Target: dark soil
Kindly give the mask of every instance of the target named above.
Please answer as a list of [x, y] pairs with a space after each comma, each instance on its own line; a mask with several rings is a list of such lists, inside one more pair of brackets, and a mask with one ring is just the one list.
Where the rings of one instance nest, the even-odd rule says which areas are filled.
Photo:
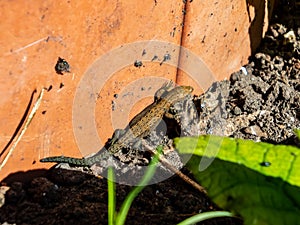
[[[249, 59], [249, 63], [239, 71], [231, 75], [230, 79], [214, 83], [204, 95], [194, 97], [193, 101], [201, 118], [192, 120], [194, 124], [200, 129], [191, 129], [183, 130], [184, 135], [207, 134], [214, 134], [274, 143], [299, 145], [292, 130], [300, 127], [300, 24], [295, 19], [293, 1], [282, 1], [279, 7], [281, 14], [276, 12], [271, 26], [258, 51]], [[23, 224], [107, 224], [107, 180], [99, 178], [79, 171], [53, 168], [48, 171], [33, 171], [22, 174], [12, 174], [2, 182], [10, 187], [5, 196], [5, 203], [0, 209], [0, 223]], [[127, 224], [175, 224], [186, 218], [201, 212], [219, 210], [206, 195], [199, 192], [176, 176], [173, 176], [167, 180], [147, 186], [134, 201], [127, 218]], [[132, 187], [127, 185], [117, 184], [117, 210]], [[219, 218], [200, 223], [209, 225], [214, 224], [243, 224], [239, 218]], [[25, 179], [26, 175], [31, 176], [35, 172], [40, 174], [34, 178]], [[174, 121], [167, 121], [168, 127], [173, 127]], [[191, 176], [184, 168], [183, 172]], [[185, 120], [181, 126], [188, 124]], [[284, 11], [285, 18], [281, 16]]]

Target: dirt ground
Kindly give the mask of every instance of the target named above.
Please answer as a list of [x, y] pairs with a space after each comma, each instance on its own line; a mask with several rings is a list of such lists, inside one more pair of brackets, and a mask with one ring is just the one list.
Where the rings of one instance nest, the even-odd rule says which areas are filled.
[[[214, 83], [202, 96], [194, 96], [193, 101], [196, 107], [199, 118], [193, 122], [201, 129], [185, 131], [185, 135], [204, 134], [213, 134], [262, 141], [300, 146], [292, 130], [300, 127], [300, 22], [294, 19], [292, 1], [283, 1], [279, 7], [280, 13], [276, 12], [271, 25], [258, 51], [249, 59], [249, 63], [231, 75], [230, 79]], [[79, 171], [53, 168], [48, 171], [31, 171], [21, 174], [13, 174], [1, 182], [3, 185], [7, 185], [11, 188], [5, 193], [5, 203], [0, 209], [0, 223], [15, 224], [107, 224], [107, 181]], [[207, 196], [199, 192], [176, 176], [173, 176], [167, 180], [147, 186], [135, 200], [130, 210], [126, 224], [175, 224], [190, 216], [200, 212], [211, 211], [219, 209]], [[133, 187], [125, 185], [117, 184], [117, 209]], [[200, 224], [242, 224], [242, 220], [235, 218], [217, 218]], [[168, 128], [173, 128], [174, 121], [166, 121]], [[24, 180], [24, 177], [30, 177], [33, 175], [37, 178]], [[191, 177], [190, 173], [183, 168], [183, 172]], [[19, 177], [23, 177], [23, 181], [16, 181]], [[169, 137], [177, 135], [173, 133]]]

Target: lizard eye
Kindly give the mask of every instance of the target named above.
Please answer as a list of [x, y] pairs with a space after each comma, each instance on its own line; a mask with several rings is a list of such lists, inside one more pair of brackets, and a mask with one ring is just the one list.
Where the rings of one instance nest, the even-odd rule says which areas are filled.
[[188, 90], [189, 92], [193, 92], [194, 88], [190, 86], [188, 86]]

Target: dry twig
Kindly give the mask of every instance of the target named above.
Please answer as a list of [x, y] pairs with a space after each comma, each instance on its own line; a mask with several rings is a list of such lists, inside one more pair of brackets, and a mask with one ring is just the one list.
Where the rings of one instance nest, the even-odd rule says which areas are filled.
[[0, 164], [0, 171], [1, 171], [3, 167], [4, 167], [8, 160], [10, 156], [18, 144], [22, 137], [25, 133], [28, 127], [37, 111], [40, 105], [45, 89], [43, 88], [40, 93], [37, 100], [36, 101], [24, 125], [24, 126], [19, 134], [19, 135], [16, 136], [16, 139], [12, 145], [4, 159]]

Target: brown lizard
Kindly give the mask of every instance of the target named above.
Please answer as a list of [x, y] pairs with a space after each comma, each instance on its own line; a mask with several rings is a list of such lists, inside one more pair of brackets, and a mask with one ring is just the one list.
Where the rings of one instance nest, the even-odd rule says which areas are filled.
[[150, 105], [134, 118], [129, 124], [128, 128], [125, 129], [125, 133], [118, 139], [114, 142], [111, 145], [103, 154], [100, 153], [88, 158], [76, 158], [60, 156], [49, 157], [41, 159], [40, 162], [54, 162], [61, 163], [61, 162], [79, 166], [90, 166], [109, 156], [118, 152], [123, 148], [126, 148], [134, 139], [146, 137], [152, 131], [157, 127], [163, 117], [169, 110], [171, 106], [177, 102], [182, 100], [192, 92], [193, 88], [189, 86], [177, 86], [169, 91], [165, 91], [155, 102]]

